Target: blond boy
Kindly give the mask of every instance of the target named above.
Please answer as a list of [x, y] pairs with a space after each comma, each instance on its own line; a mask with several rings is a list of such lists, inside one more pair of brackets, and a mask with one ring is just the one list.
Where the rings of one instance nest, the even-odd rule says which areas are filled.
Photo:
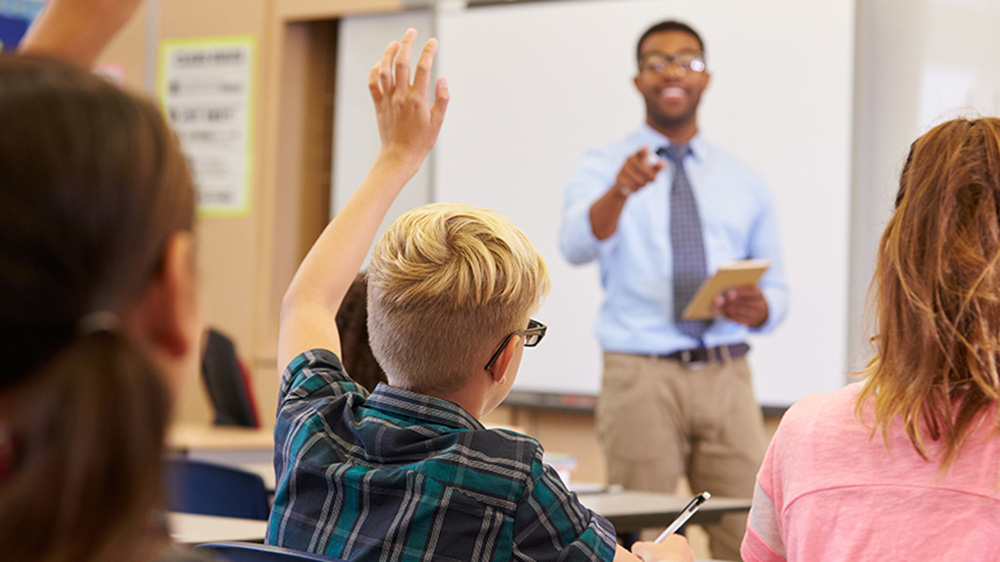
[[[334, 316], [392, 200], [419, 167], [437, 138], [449, 97], [444, 80], [437, 82], [435, 105], [427, 107], [431, 65], [437, 42], [430, 39], [422, 54], [411, 86], [409, 62], [416, 32], [409, 29], [401, 44], [392, 43], [370, 73], [369, 85], [377, 111], [382, 148], [371, 171], [349, 202], [322, 234], [296, 274], [283, 302], [278, 359], [284, 369], [275, 439], [278, 483], [267, 542], [353, 560], [589, 560], [636, 559], [614, 543], [614, 530], [606, 520], [582, 506], [543, 462], [538, 441], [511, 431], [486, 429], [478, 420], [506, 398], [517, 372], [524, 346], [538, 344], [546, 327], [530, 319], [550, 287], [545, 263], [524, 234], [499, 215], [467, 206], [442, 204], [420, 208], [401, 217], [377, 244], [369, 268], [369, 325], [372, 348], [389, 380], [369, 395], [343, 372]], [[640, 543], [633, 550], [645, 559], [692, 560], [692, 553], [681, 537], [661, 545]]]

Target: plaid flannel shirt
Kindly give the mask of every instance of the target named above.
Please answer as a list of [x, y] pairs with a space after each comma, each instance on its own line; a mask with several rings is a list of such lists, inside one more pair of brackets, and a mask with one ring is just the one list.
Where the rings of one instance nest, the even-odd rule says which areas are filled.
[[525, 560], [612, 560], [615, 552], [614, 529], [608, 521], [583, 506], [552, 469], [542, 463], [542, 447], [535, 439], [507, 430], [487, 428], [455, 403], [381, 384], [370, 395], [346, 375], [337, 356], [319, 348], [295, 357], [283, 374], [275, 434], [277, 489], [266, 538], [268, 543], [351, 560], [450, 560], [467, 562]]

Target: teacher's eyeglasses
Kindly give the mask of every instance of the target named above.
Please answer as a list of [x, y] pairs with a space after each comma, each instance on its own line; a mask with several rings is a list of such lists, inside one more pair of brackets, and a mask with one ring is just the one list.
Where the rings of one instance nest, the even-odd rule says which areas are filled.
[[660, 74], [665, 73], [672, 65], [676, 65], [678, 75], [683, 76], [689, 72], [700, 73], [706, 71], [706, 66], [703, 54], [699, 52], [685, 51], [677, 53], [669, 54], [664, 54], [656, 52], [646, 54], [640, 59], [639, 66], [641, 72]]
[[524, 347], [534, 347], [542, 340], [547, 330], [547, 326], [536, 320], [530, 319], [527, 329], [513, 332], [504, 338], [502, 342], [485, 366], [485, 370], [490, 371], [503, 350], [507, 345], [512, 337], [518, 335], [524, 337]]

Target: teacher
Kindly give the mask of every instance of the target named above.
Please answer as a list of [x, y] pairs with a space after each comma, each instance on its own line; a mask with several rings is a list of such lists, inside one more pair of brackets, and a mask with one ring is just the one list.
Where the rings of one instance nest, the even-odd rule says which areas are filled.
[[[608, 481], [635, 490], [674, 492], [680, 476], [686, 474], [695, 493], [705, 490], [720, 496], [750, 498], [767, 441], [746, 358], [748, 333], [769, 333], [784, 317], [788, 296], [780, 253], [776, 216], [764, 181], [738, 161], [706, 141], [698, 131], [697, 112], [700, 100], [710, 81], [703, 40], [688, 24], [666, 20], [649, 28], [638, 41], [635, 86], [645, 101], [646, 123], [625, 139], [585, 155], [568, 182], [560, 238], [561, 251], [569, 262], [577, 265], [598, 259], [605, 295], [596, 331], [604, 352], [604, 373], [597, 413], [598, 430], [608, 464]], [[717, 297], [712, 305], [720, 316], [713, 321], [681, 321], [680, 313], [702, 283], [722, 263], [750, 258], [767, 259], [771, 265], [757, 286], [737, 287]], [[746, 527], [746, 515], [732, 514], [707, 529], [714, 558], [739, 560], [739, 545]]]

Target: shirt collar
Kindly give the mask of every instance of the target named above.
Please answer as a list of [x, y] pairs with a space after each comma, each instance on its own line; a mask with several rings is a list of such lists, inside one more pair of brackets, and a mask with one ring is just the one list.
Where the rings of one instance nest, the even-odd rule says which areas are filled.
[[[643, 123], [640, 133], [645, 144], [649, 146], [652, 151], [673, 144], [671, 140], [658, 131], [653, 128], [647, 123]], [[690, 150], [690, 155], [699, 161], [703, 160], [707, 151], [707, 145], [699, 131], [688, 143]]]
[[479, 430], [486, 429], [478, 420], [457, 404], [443, 399], [417, 393], [396, 387], [380, 382], [366, 401], [366, 406], [408, 417], [415, 418], [423, 422], [459, 429]]

